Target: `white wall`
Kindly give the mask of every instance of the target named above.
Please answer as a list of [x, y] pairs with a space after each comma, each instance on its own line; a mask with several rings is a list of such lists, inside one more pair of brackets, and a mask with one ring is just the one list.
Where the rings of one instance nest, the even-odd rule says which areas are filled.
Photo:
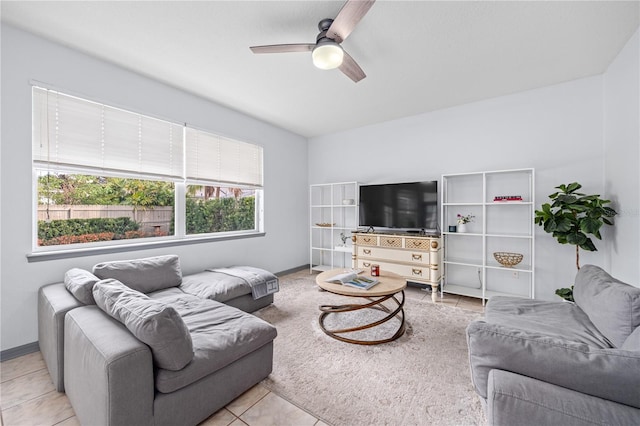
[[640, 286], [640, 128], [640, 31], [637, 31], [606, 71], [604, 78], [604, 132], [605, 154], [605, 193], [614, 203], [618, 214], [615, 227], [610, 230], [607, 240], [608, 249], [608, 262], [612, 274], [620, 280]]
[[[307, 144], [305, 138], [149, 79], [3, 24], [1, 36], [2, 107], [1, 210], [1, 350], [14, 348], [37, 340], [36, 303], [37, 289], [44, 284], [61, 281], [66, 270], [72, 267], [88, 268], [100, 261], [175, 253], [180, 255], [184, 273], [198, 271], [213, 265], [249, 264], [277, 272], [308, 263], [307, 192]], [[31, 134], [31, 80], [41, 81], [60, 89], [146, 114], [179, 122], [186, 122], [196, 127], [264, 146], [266, 236], [262, 237], [160, 249], [132, 251], [124, 253], [28, 263], [26, 256], [31, 250], [32, 215]], [[214, 80], [210, 84], [225, 84]]]
[[[603, 178], [602, 77], [597, 76], [383, 123], [312, 139], [309, 145], [309, 183], [356, 180], [362, 183], [377, 183], [422, 180], [440, 180], [440, 174], [533, 167], [536, 171], [536, 205], [546, 202], [557, 184], [579, 181], [587, 193], [603, 193]], [[574, 247], [561, 245], [537, 226], [536, 231], [536, 297], [553, 300], [555, 288], [570, 286], [576, 274]], [[604, 266], [602, 251], [581, 254], [581, 264], [590, 263]], [[603, 244], [595, 244], [603, 250]]]

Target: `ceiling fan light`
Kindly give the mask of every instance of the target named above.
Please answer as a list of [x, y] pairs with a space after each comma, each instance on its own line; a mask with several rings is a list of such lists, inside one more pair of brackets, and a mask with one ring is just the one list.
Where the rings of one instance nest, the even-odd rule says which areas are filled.
[[316, 67], [320, 69], [327, 70], [334, 69], [340, 66], [343, 62], [344, 52], [341, 46], [334, 42], [318, 44], [313, 50], [312, 55], [313, 62]]

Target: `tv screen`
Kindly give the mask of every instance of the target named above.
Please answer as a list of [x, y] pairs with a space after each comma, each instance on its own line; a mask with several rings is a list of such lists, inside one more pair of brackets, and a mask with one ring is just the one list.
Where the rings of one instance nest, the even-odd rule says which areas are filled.
[[397, 228], [406, 229], [420, 229], [436, 231], [438, 227], [438, 208], [437, 181], [370, 185], [360, 185], [359, 212], [359, 225], [369, 227]]

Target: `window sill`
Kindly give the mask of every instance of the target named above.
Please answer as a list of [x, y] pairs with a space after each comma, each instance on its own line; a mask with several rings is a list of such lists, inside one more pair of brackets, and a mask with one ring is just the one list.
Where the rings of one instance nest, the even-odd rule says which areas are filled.
[[266, 232], [252, 232], [252, 233], [218, 236], [197, 236], [178, 239], [173, 239], [158, 241], [149, 241], [137, 243], [118, 245], [70, 249], [31, 253], [26, 256], [29, 263], [36, 262], [54, 260], [114, 253], [143, 250], [179, 246], [230, 240], [260, 237], [264, 237]]

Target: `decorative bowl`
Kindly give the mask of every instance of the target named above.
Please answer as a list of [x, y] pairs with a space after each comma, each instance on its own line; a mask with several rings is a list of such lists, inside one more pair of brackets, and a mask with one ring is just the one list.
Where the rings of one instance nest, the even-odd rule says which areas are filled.
[[523, 259], [523, 255], [519, 253], [505, 252], [495, 252], [493, 253], [495, 260], [503, 266], [510, 268], [520, 263]]
[[342, 202], [343, 205], [353, 205], [355, 204], [355, 200], [353, 199], [343, 199]]

